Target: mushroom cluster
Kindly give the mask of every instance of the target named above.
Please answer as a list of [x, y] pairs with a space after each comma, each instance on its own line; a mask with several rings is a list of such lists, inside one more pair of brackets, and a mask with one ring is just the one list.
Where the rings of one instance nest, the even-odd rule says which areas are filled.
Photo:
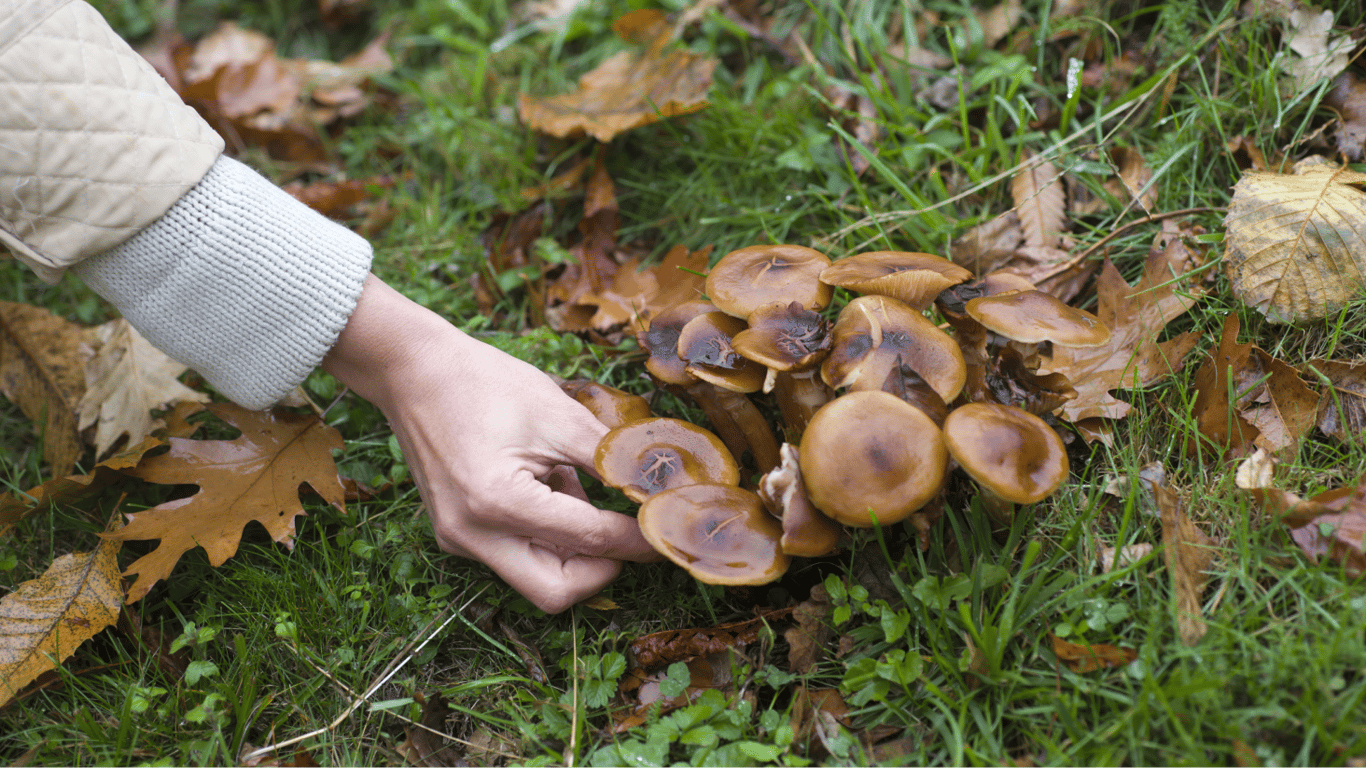
[[[655, 384], [700, 406], [716, 435], [681, 420], [653, 417], [636, 396], [610, 397], [599, 384], [567, 383], [566, 388], [613, 429], [597, 447], [596, 467], [602, 479], [641, 504], [638, 522], [654, 548], [706, 583], [761, 584], [781, 577], [792, 556], [817, 557], [834, 551], [844, 526], [865, 527], [910, 521], [925, 548], [935, 513], [927, 509], [956, 467], [978, 484], [984, 510], [1007, 522], [1016, 504], [1033, 504], [1053, 493], [1069, 473], [1063, 441], [1043, 417], [1074, 395], [1064, 377], [1034, 374], [1049, 346], [1099, 346], [1108, 342], [1110, 332], [1094, 315], [1068, 305], [1006, 273], [975, 280], [968, 270], [932, 254], [883, 251], [859, 254], [833, 262], [817, 250], [793, 245], [743, 247], [722, 257], [705, 278], [706, 301], [687, 301], [655, 316], [636, 336]], [[758, 473], [755, 491], [742, 487], [739, 460], [747, 455]], [[777, 432], [751, 396], [766, 396], [782, 417]], [[857, 293], [829, 320], [836, 289]], [[943, 328], [926, 317], [931, 306], [947, 321]]]

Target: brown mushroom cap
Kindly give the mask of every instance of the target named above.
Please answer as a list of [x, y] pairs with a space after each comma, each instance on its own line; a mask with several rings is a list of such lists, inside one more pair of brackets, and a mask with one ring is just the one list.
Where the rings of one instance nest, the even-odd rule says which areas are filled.
[[658, 417], [634, 421], [612, 430], [602, 438], [595, 451], [594, 465], [604, 483], [620, 489], [630, 498], [638, 503], [663, 490], [698, 483], [739, 484], [739, 471], [736, 462], [719, 438], [703, 428], [681, 420]]
[[988, 403], [969, 403], [950, 412], [944, 423], [944, 436], [949, 452], [964, 470], [986, 489], [1011, 503], [1030, 504], [1046, 498], [1067, 478], [1069, 469], [1065, 448], [1058, 434], [1040, 418], [1012, 406]]
[[813, 249], [795, 245], [761, 245], [742, 248], [727, 254], [709, 271], [705, 284], [706, 295], [719, 309], [739, 318], [746, 318], [760, 306], [775, 302], [800, 302], [806, 309], [819, 310], [828, 305], [833, 289], [819, 280], [820, 272], [831, 263], [828, 257]]
[[730, 485], [696, 484], [667, 490], [650, 497], [640, 507], [637, 518], [643, 535], [655, 549], [703, 582], [724, 585], [753, 585], [769, 583], [781, 577], [790, 564], [790, 558], [780, 551], [781, 525], [766, 511], [757, 494]]
[[686, 323], [697, 316], [716, 309], [710, 302], [695, 300], [681, 303], [658, 314], [651, 320], [648, 329], [636, 333], [637, 342], [650, 356], [646, 362], [646, 369], [657, 379], [667, 384], [683, 386], [694, 382], [696, 378], [686, 372], [687, 362], [678, 356], [678, 337]]
[[1066, 304], [1049, 294], [1036, 290], [1028, 290], [972, 299], [966, 303], [966, 313], [989, 330], [1012, 340], [1035, 344], [1048, 341], [1060, 346], [1079, 347], [1098, 347], [1110, 342], [1111, 331], [1093, 314]]
[[820, 281], [833, 286], [842, 287], [863, 294], [877, 294], [893, 297], [920, 311], [928, 308], [938, 294], [949, 287], [972, 279], [972, 272], [942, 257], [928, 253], [889, 251], [860, 253], [835, 262], [821, 272]]
[[919, 313], [898, 300], [883, 296], [872, 295], [855, 298], [842, 310], [832, 331], [833, 349], [821, 367], [821, 375], [826, 384], [834, 388], [879, 389], [897, 362], [897, 358], [921, 375], [945, 402], [951, 402], [962, 389], [966, 379], [966, 367], [961, 350], [952, 338]]
[[828, 321], [817, 312], [806, 309], [796, 301], [788, 303], [777, 302], [761, 306], [748, 316], [748, 327], [734, 336], [733, 342], [734, 350], [746, 358], [778, 371], [804, 370], [818, 364], [828, 353], [831, 346]]
[[942, 486], [947, 466], [947, 453], [939, 428], [921, 411], [893, 395], [879, 391], [851, 392], [835, 399], [818, 411], [804, 432], [798, 453], [805, 488], [815, 506], [841, 524], [863, 527], [872, 526], [872, 511], [881, 525], [900, 522], [931, 500]]
[[761, 478], [758, 493], [770, 512], [782, 522], [781, 550], [788, 555], [807, 557], [819, 557], [835, 551], [841, 532], [840, 527], [812, 504], [802, 484], [798, 447], [785, 442], [780, 448], [781, 464]]
[[561, 389], [589, 409], [598, 420], [611, 429], [639, 419], [652, 417], [649, 404], [643, 397], [586, 379], [575, 379], [561, 383]]
[[687, 362], [686, 372], [729, 391], [745, 393], [758, 391], [762, 386], [766, 372], [763, 366], [738, 354], [733, 345], [733, 337], [747, 328], [745, 321], [720, 311], [713, 311], [696, 316], [685, 324], [678, 337], [678, 356]]

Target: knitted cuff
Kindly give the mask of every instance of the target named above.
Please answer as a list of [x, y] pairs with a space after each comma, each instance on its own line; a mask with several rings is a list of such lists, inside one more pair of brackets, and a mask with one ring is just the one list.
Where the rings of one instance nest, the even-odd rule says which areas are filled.
[[201, 181], [159, 219], [123, 244], [78, 263], [72, 269], [84, 282], [114, 305], [154, 346], [193, 369], [228, 398], [250, 409], [266, 408], [290, 392], [316, 367], [336, 340], [355, 307], [371, 265], [372, 249], [366, 240], [308, 208], [240, 162], [222, 155]]

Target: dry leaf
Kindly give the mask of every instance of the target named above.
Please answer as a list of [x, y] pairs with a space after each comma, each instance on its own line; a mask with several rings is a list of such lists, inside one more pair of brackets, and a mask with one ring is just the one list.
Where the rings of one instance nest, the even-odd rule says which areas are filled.
[[398, 747], [398, 751], [410, 764], [420, 766], [447, 766], [463, 764], [463, 755], [449, 742], [440, 735], [446, 733], [446, 721], [450, 711], [446, 701], [439, 691], [426, 697], [419, 691], [413, 696], [422, 706], [421, 727], [405, 728], [406, 741]]
[[1296, 175], [1250, 172], [1236, 183], [1226, 219], [1226, 269], [1236, 296], [1275, 322], [1298, 323], [1319, 319], [1334, 313], [1360, 294], [1363, 282], [1363, 262], [1366, 256], [1366, 195], [1357, 186], [1366, 183], [1366, 174], [1318, 165]]
[[1353, 364], [1336, 361], [1314, 360], [1305, 364], [1304, 368], [1312, 381], [1317, 379], [1314, 372], [1326, 377], [1331, 388], [1324, 396], [1317, 426], [1324, 433], [1342, 442], [1354, 442], [1366, 434], [1366, 364]]
[[1176, 605], [1178, 633], [1183, 643], [1193, 647], [1204, 635], [1208, 628], [1202, 618], [1203, 594], [1208, 578], [1207, 572], [1213, 561], [1213, 541], [1196, 527], [1185, 514], [1180, 501], [1174, 493], [1159, 483], [1149, 483], [1162, 516], [1163, 548], [1166, 565], [1171, 576]]
[[1023, 241], [1023, 232], [1017, 212], [1012, 210], [968, 229], [950, 244], [950, 253], [952, 261], [980, 276], [990, 273], [1006, 262]]
[[1268, 515], [1290, 527], [1291, 537], [1312, 561], [1317, 563], [1325, 556], [1340, 562], [1350, 576], [1359, 577], [1366, 573], [1366, 474], [1359, 478], [1355, 488], [1347, 487], [1326, 491], [1306, 500], [1291, 492], [1274, 487], [1274, 461], [1266, 452], [1258, 450], [1238, 465], [1235, 478], [1238, 487], [1249, 491], [1255, 501]]
[[794, 609], [788, 608], [768, 612], [753, 619], [739, 621], [708, 628], [689, 628], [666, 630], [639, 637], [630, 644], [630, 657], [634, 666], [650, 669], [752, 643], [758, 640], [760, 632], [767, 622], [789, 614]]
[[93, 351], [88, 331], [41, 308], [19, 303], [0, 302], [0, 393], [14, 402], [30, 421], [44, 420], [41, 432], [44, 443], [44, 460], [54, 478], [70, 474], [83, 449], [76, 421], [77, 406], [85, 387], [84, 366]]
[[122, 543], [106, 540], [97, 545], [93, 552], [67, 554], [55, 560], [39, 579], [24, 582], [0, 601], [0, 708], [9, 702], [25, 685], [73, 654], [79, 645], [116, 622], [122, 606], [123, 594], [116, 556]]
[[1289, 10], [1288, 19], [1289, 34], [1285, 38], [1285, 46], [1295, 53], [1297, 57], [1285, 56], [1281, 61], [1282, 69], [1291, 76], [1292, 83], [1297, 91], [1305, 90], [1324, 78], [1333, 78], [1348, 66], [1350, 53], [1354, 47], [1354, 41], [1346, 34], [1332, 34], [1335, 14], [1330, 10], [1319, 11], [1315, 7], [1306, 5]]
[[1136, 201], [1145, 213], [1151, 215], [1156, 202], [1156, 191], [1150, 185], [1155, 174], [1148, 166], [1138, 151], [1127, 147], [1116, 147], [1111, 152], [1111, 160], [1117, 168], [1119, 185], [1117, 189], [1106, 187], [1117, 197]]
[[[661, 118], [696, 112], [710, 105], [705, 98], [717, 61], [685, 50], [662, 52], [669, 39], [667, 32], [654, 38], [646, 50], [640, 52], [624, 51], [611, 57], [580, 79], [576, 93], [546, 97], [518, 94], [519, 116], [532, 128], [561, 138], [575, 138], [588, 135], [605, 144], [624, 131], [652, 123]], [[637, 26], [631, 26], [623, 36], [645, 36]], [[661, 28], [641, 25], [652, 30], [667, 30], [667, 26]]]
[[1335, 136], [1338, 149], [1349, 161], [1360, 161], [1363, 156], [1363, 145], [1366, 141], [1366, 82], [1361, 81], [1351, 71], [1345, 71], [1336, 78], [1333, 88], [1324, 100], [1324, 104], [1338, 111], [1341, 122], [1337, 128]]
[[253, 520], [262, 524], [274, 540], [292, 548], [295, 516], [306, 514], [299, 500], [300, 485], [306, 483], [328, 503], [344, 508], [343, 489], [331, 453], [344, 447], [340, 435], [313, 415], [302, 416], [278, 411], [250, 411], [232, 404], [214, 404], [208, 410], [243, 432], [232, 441], [200, 441], [170, 438], [171, 451], [146, 459], [126, 474], [159, 484], [197, 484], [201, 489], [192, 496], [167, 502], [147, 511], [128, 515], [129, 524], [109, 537], [121, 540], [160, 539], [159, 547], [130, 564], [124, 575], [139, 577], [128, 593], [129, 604], [145, 596], [156, 581], [167, 578], [183, 552], [202, 545], [215, 568], [235, 554], [244, 526]]
[[1072, 384], [1078, 395], [1062, 406], [1060, 414], [1071, 423], [1094, 417], [1117, 419], [1126, 416], [1132, 406], [1109, 395], [1110, 390], [1148, 386], [1179, 369], [1184, 358], [1198, 342], [1198, 334], [1191, 331], [1159, 344], [1156, 340], [1166, 324], [1187, 311], [1204, 289], [1180, 279], [1195, 266], [1195, 257], [1179, 238], [1172, 238], [1163, 251], [1150, 254], [1139, 282], [1131, 287], [1107, 258], [1097, 278], [1097, 317], [1113, 331], [1110, 342], [1105, 346], [1087, 349], [1055, 346], [1051, 356], [1040, 367], [1039, 374], [1062, 373]]
[[1152, 544], [1146, 543], [1139, 543], [1117, 548], [1104, 546], [1097, 555], [1103, 573], [1109, 573], [1115, 568], [1123, 568], [1134, 564], [1151, 554], [1154, 548]]
[[[1226, 318], [1218, 349], [1194, 377], [1193, 386], [1198, 392], [1194, 407], [1199, 432], [1221, 453], [1228, 449], [1241, 454], [1250, 444], [1272, 453], [1293, 453], [1318, 420], [1320, 397], [1307, 386], [1294, 369], [1251, 344], [1237, 344], [1240, 322], [1235, 313]], [[1230, 391], [1235, 396], [1234, 404], [1227, 401]]]
[[1061, 661], [1072, 671], [1078, 673], [1087, 673], [1098, 669], [1124, 666], [1135, 660], [1138, 656], [1136, 649], [1122, 648], [1104, 644], [1096, 644], [1078, 645], [1064, 640], [1049, 632], [1053, 653]]
[[188, 388], [177, 379], [188, 368], [151, 345], [124, 319], [117, 319], [92, 330], [100, 346], [94, 357], [87, 362], [85, 369], [86, 390], [78, 405], [79, 430], [95, 425], [96, 458], [103, 457], [124, 434], [129, 445], [139, 444], [160, 425], [150, 411], [164, 409], [179, 402], [209, 402], [209, 395]]
[[1030, 166], [1015, 175], [1010, 182], [1011, 192], [1024, 235], [1024, 244], [1056, 247], [1061, 241], [1060, 233], [1066, 229], [1066, 195], [1056, 167], [1049, 161], [1032, 164], [1033, 154], [1024, 158], [1025, 165]]
[[138, 444], [110, 457], [97, 465], [86, 475], [60, 477], [49, 480], [27, 491], [21, 496], [0, 495], [0, 534], [7, 532], [10, 527], [36, 511], [47, 509], [49, 504], [72, 504], [101, 491], [116, 480], [124, 477], [122, 471], [136, 466], [147, 451], [164, 444], [163, 440], [148, 437]]
[[1006, 0], [987, 10], [975, 10], [974, 14], [983, 31], [984, 45], [989, 48], [994, 47], [1002, 39], [1007, 36], [1018, 23], [1022, 14], [1022, 7], [1021, 0]]
[[798, 674], [809, 674], [825, 654], [825, 650], [833, 633], [827, 622], [832, 609], [829, 597], [823, 585], [817, 584], [811, 588], [810, 599], [799, 604], [792, 613], [797, 625], [784, 630], [784, 637], [789, 644], [788, 659], [788, 670]]

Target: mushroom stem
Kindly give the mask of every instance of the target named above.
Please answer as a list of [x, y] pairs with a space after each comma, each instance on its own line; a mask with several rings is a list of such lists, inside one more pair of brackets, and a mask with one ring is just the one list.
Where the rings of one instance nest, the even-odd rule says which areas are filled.
[[779, 464], [778, 444], [770, 426], [746, 395], [725, 390], [703, 381], [688, 386], [685, 390], [703, 410], [713, 428], [738, 462], [746, 450], [750, 451], [760, 472], [767, 473]]
[[1012, 525], [1015, 505], [1010, 501], [1002, 497], [984, 485], [979, 484], [980, 497], [981, 505], [992, 519], [1007, 526]]
[[833, 393], [819, 377], [819, 369], [814, 367], [804, 371], [778, 372], [775, 387], [779, 407], [783, 416], [787, 441], [799, 444], [801, 436], [810, 420], [817, 410], [832, 399]]

